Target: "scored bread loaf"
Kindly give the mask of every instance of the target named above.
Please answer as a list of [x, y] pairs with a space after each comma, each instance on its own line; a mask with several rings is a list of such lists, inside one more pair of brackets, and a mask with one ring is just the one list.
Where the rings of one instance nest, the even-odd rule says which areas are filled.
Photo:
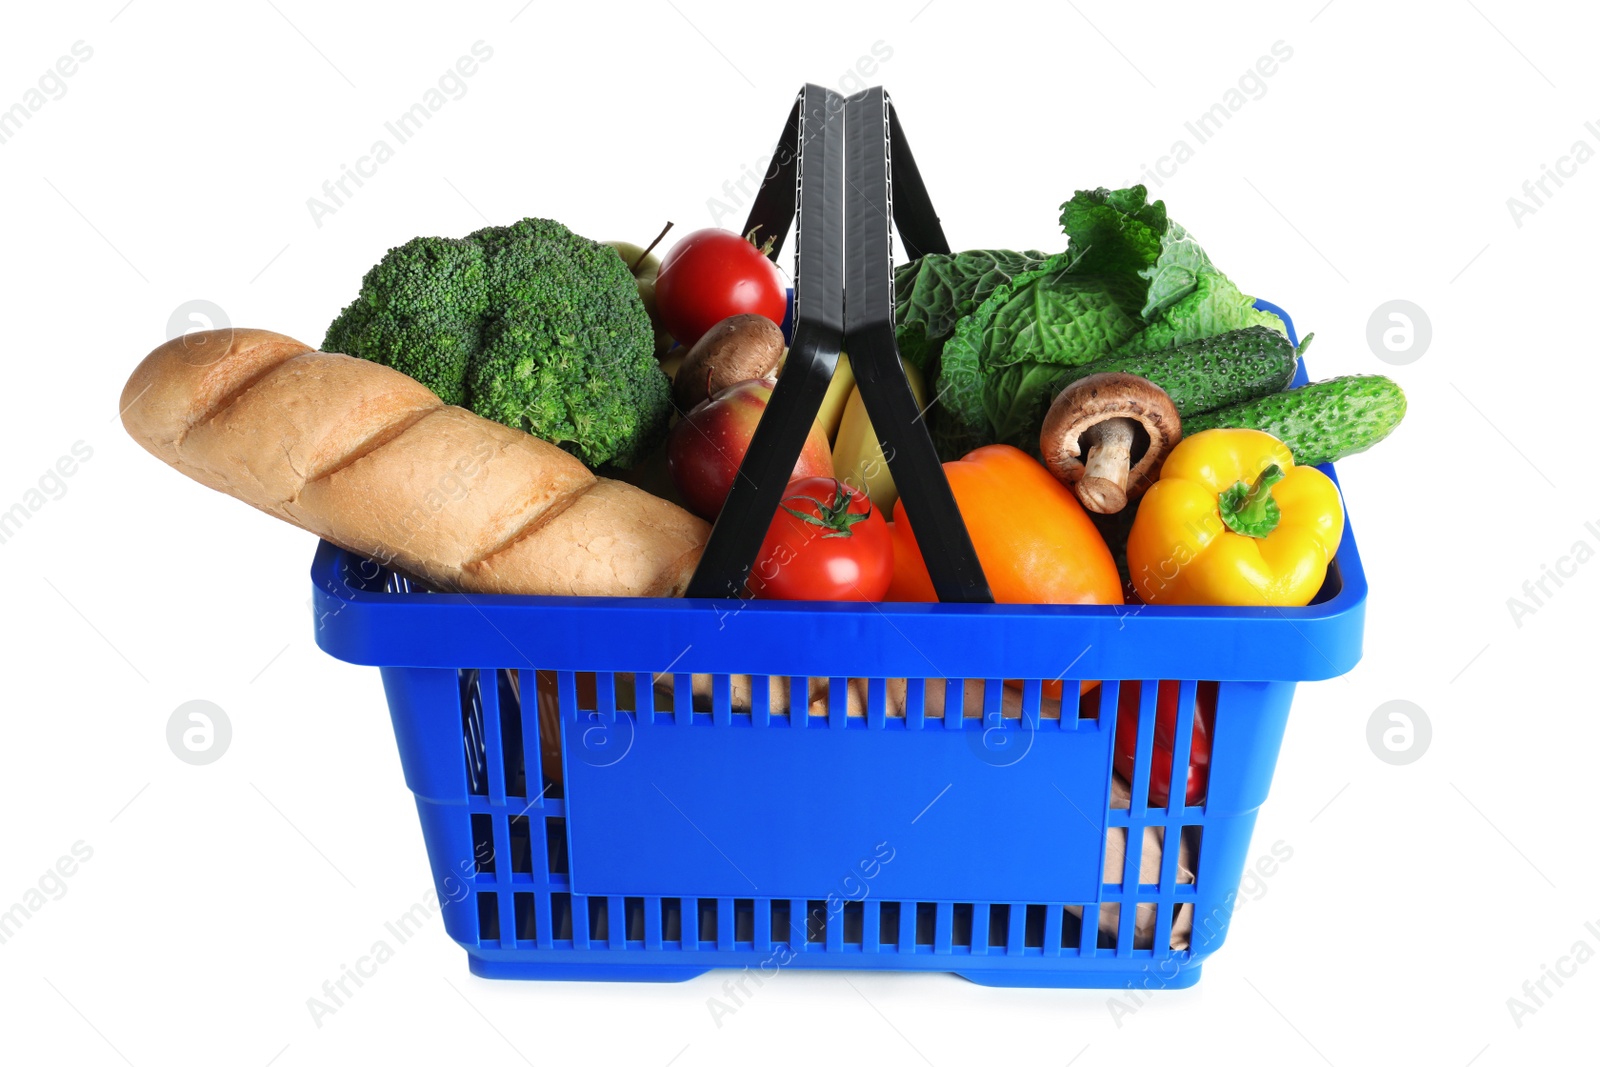
[[391, 368], [345, 355], [320, 352], [288, 337], [262, 330], [226, 329], [189, 333], [159, 346], [136, 367], [121, 396], [122, 423], [143, 448], [192, 478], [340, 545], [448, 590], [546, 595], [680, 596], [697, 564], [710, 527], [676, 505], [624, 483], [598, 477], [560, 447], [444, 403], [422, 384]]

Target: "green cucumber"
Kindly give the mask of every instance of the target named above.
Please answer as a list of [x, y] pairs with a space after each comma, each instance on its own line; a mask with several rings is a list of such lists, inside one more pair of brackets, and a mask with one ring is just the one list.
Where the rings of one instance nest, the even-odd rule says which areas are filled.
[[[1146, 378], [1164, 390], [1172, 400], [1180, 418], [1284, 390], [1294, 378], [1299, 354], [1283, 334], [1262, 325], [1213, 336], [1163, 351], [1104, 359], [1076, 368], [1070, 381], [1062, 382], [1062, 388], [1088, 375], [1118, 371]], [[1309, 334], [1299, 351], [1311, 341]]]
[[1185, 437], [1214, 428], [1252, 428], [1270, 433], [1289, 447], [1296, 464], [1315, 466], [1366, 450], [1390, 434], [1406, 414], [1407, 400], [1399, 385], [1383, 375], [1354, 375], [1330, 379], [1183, 418], [1182, 427]]

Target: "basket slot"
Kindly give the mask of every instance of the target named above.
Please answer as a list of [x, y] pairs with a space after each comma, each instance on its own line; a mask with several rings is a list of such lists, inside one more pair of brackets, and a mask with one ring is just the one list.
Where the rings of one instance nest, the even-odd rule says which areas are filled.
[[[520, 766], [516, 768], [517, 784], [513, 792], [527, 801], [526, 806], [542, 806], [544, 796], [549, 787], [545, 785], [542, 770], [544, 766], [539, 709], [538, 671], [531, 670], [526, 672], [505, 670], [498, 672], [501, 707], [517, 722], [520, 742]], [[525, 701], [522, 683], [525, 679], [529, 683]], [[555, 737], [548, 740], [554, 744]]]
[[492, 805], [505, 805], [507, 797], [507, 752], [503, 742], [505, 735], [505, 723], [502, 715], [497, 681], [498, 673], [492, 667], [477, 671], [477, 689], [481, 703], [481, 716], [483, 728], [484, 760], [487, 771], [488, 796]]
[[[1023, 681], [1020, 718], [1026, 730], [1035, 731], [1041, 728], [1042, 682], [1036, 679], [1028, 679]], [[1062, 713], [1064, 717], [1066, 710], [1065, 701], [1063, 701]], [[1063, 693], [1072, 691], [1064, 688]]]
[[[1139, 866], [1138, 884], [1142, 886], [1153, 885], [1169, 890], [1175, 885], [1177, 860], [1180, 850], [1176, 847], [1168, 848], [1167, 827], [1162, 825], [1147, 828], [1149, 833], [1142, 836], [1154, 835], [1154, 847], [1160, 851], [1161, 863], [1154, 880], [1144, 879], [1142, 856]], [[1175, 837], [1171, 844], [1178, 845]]]
[[[1083, 916], [1070, 910], [1071, 905], [1065, 904], [1052, 911], [1061, 913], [1061, 955], [1071, 955], [1075, 957], [1083, 954]], [[1088, 908], [1082, 911], [1088, 913]]]
[[[1121, 901], [1101, 903], [1092, 933], [1095, 940], [1096, 955], [1120, 955], [1119, 943], [1131, 943], [1132, 924], [1134, 917], [1131, 909], [1124, 909]], [[1085, 922], [1087, 926], [1088, 920], [1086, 908]]]
[[793, 947], [795, 941], [791, 923], [791, 902], [786, 899], [775, 899], [770, 902], [768, 910], [769, 916], [769, 931], [773, 946], [781, 944]]
[[634, 690], [632, 703], [637, 725], [653, 725], [655, 717], [655, 676], [648, 672], [636, 672], [631, 675]]
[[498, 895], [493, 890], [475, 893], [478, 916], [479, 944], [490, 944], [500, 942], [500, 912], [497, 899]]
[[1120, 844], [1123, 857], [1127, 855], [1127, 844], [1130, 834], [1130, 828], [1125, 826], [1108, 826], [1105, 837], [1105, 850], [1103, 862], [1105, 886], [1122, 888], [1125, 876], [1124, 869], [1114, 868], [1113, 857], [1117, 850], [1115, 846]]
[[913, 917], [914, 924], [913, 937], [907, 941], [919, 948], [925, 946], [931, 949], [935, 945], [936, 923], [936, 905], [928, 902], [917, 902], [914, 908]]
[[682, 938], [682, 914], [681, 899], [673, 897], [659, 898], [659, 928], [656, 934], [664, 943], [679, 944]]
[[695, 933], [699, 943], [698, 947], [708, 944], [716, 947], [718, 940], [719, 917], [718, 912], [719, 904], [717, 898], [698, 898], [696, 915], [697, 921]]
[[827, 910], [825, 901], [820, 899], [805, 901], [805, 943], [808, 947], [813, 944], [826, 945], [827, 927]]
[[731, 947], [746, 948], [753, 947], [756, 941], [756, 929], [757, 911], [754, 900], [749, 898], [737, 898], [732, 901], [732, 922], [728, 925], [731, 932]]
[[508, 824], [509, 859], [513, 875], [522, 874], [530, 877], [534, 876], [530, 821], [526, 814], [509, 816]]
[[693, 676], [688, 674], [673, 674], [672, 679], [672, 704], [675, 723], [680, 726], [692, 725], [693, 715]]
[[884, 901], [878, 903], [878, 944], [883, 947], [893, 947], [898, 949], [902, 943], [902, 904], [896, 901]]
[[1197, 709], [1198, 682], [1186, 680], [1179, 683], [1172, 751], [1167, 809], [1170, 813], [1179, 814], [1186, 805], [1193, 730]]
[[515, 923], [514, 928], [514, 937], [519, 942], [533, 942], [537, 941], [536, 894], [531, 892], [518, 892], [513, 894], [514, 902], [513, 907]]
[[496, 853], [493, 837], [493, 817], [486, 813], [475, 813], [470, 816], [473, 842], [473, 854], [475, 870], [479, 873], [494, 874]]
[[524, 736], [524, 728], [520, 701], [516, 687], [512, 683], [510, 670], [486, 670], [479, 679], [491, 678], [500, 723], [503, 753], [504, 784], [508, 796], [526, 796], [530, 779], [527, 768], [539, 766], [537, 761], [531, 764], [527, 763]]
[[985, 928], [988, 921], [989, 905], [985, 903], [958, 903], [952, 904], [952, 932], [951, 937], [953, 949], [967, 949], [975, 955], [982, 955], [986, 950], [981, 944], [981, 939], [974, 939], [973, 930]]
[[549, 893], [551, 915], [550, 922], [551, 937], [553, 941], [573, 941], [573, 911], [571, 894], [563, 891]]
[[461, 725], [468, 792], [472, 795], [488, 795], [488, 770], [486, 762], [482, 705], [478, 687], [478, 672], [474, 669], [465, 669], [458, 672]]
[[[1038, 949], [1042, 951], [1047, 937], [1046, 925], [1048, 908], [1042, 904], [1028, 904], [1023, 908], [1021, 938], [1022, 950]], [[1018, 943], [1014, 939], [1013, 948]]]
[[621, 898], [609, 897], [587, 897], [587, 918], [588, 942], [604, 941], [610, 947], [614, 935], [613, 931], [621, 927], [620, 915], [616, 924], [612, 923], [612, 904], [621, 909]]
[[732, 708], [731, 676], [724, 674], [718, 674], [711, 677], [712, 708], [712, 719], [716, 726], [727, 726], [731, 724]]
[[750, 677], [751, 691], [751, 706], [750, 713], [752, 724], [757, 727], [765, 727], [771, 723], [771, 696], [769, 676], [759, 675]]
[[1130, 820], [1139, 824], [1147, 813], [1158, 702], [1159, 682], [1153, 680], [1131, 683], [1138, 686], [1138, 725], [1133, 779], [1131, 783]]
[[1002, 955], [1008, 947], [1012, 917], [1015, 910], [1011, 904], [1002, 903], [990, 905], [987, 929], [987, 946], [992, 949], [999, 949]]
[[548, 865], [548, 872], [550, 876], [560, 875], [564, 876], [569, 874], [568, 861], [568, 845], [566, 833], [566, 821], [564, 817], [546, 817], [544, 821], [546, 840], [546, 854]]

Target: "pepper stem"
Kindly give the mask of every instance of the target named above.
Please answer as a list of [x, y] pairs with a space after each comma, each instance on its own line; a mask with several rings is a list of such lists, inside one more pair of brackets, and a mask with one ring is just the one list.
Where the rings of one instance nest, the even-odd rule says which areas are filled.
[[1235, 533], [1256, 538], [1265, 538], [1277, 527], [1281, 518], [1280, 509], [1271, 492], [1272, 487], [1286, 476], [1284, 470], [1274, 463], [1262, 471], [1251, 485], [1241, 480], [1219, 494], [1219, 509], [1222, 520]]

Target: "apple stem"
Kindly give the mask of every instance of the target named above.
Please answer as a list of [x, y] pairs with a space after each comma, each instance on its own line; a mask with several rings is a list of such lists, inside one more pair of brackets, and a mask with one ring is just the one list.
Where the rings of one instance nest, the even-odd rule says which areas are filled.
[[663, 239], [674, 224], [670, 219], [657, 236], [642, 252], [630, 268], [630, 272], [636, 276], [639, 268], [652, 251]]

